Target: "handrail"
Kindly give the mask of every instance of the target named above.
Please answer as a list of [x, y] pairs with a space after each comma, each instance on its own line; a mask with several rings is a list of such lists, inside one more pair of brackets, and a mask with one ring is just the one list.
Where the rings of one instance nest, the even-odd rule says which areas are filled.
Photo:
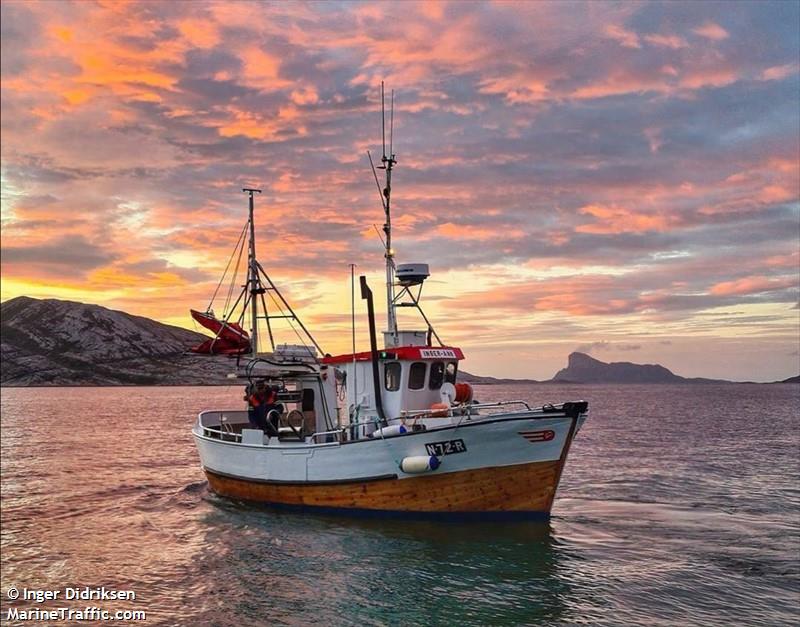
[[[472, 410], [485, 409], [515, 405], [521, 405], [525, 407], [525, 411], [537, 411], [531, 408], [528, 403], [522, 400], [516, 400], [514, 401], [504, 401], [493, 403], [485, 403], [453, 406], [446, 410], [449, 417], [454, 414], [461, 415], [472, 415]], [[428, 416], [432, 414], [445, 411], [444, 409], [429, 409], [420, 410], [406, 410], [401, 412], [401, 417], [412, 417], [416, 418], [424, 416]]]
[[208, 435], [206, 434], [213, 433], [219, 435], [221, 440], [233, 438], [235, 442], [236, 441], [241, 441], [243, 434], [230, 431], [223, 431], [218, 429], [214, 429], [201, 424], [199, 425], [203, 432], [203, 435]]
[[340, 437], [343, 436], [347, 429], [343, 427], [338, 429], [320, 432], [315, 432], [309, 436], [313, 443], [318, 437], [332, 435], [336, 435]]
[[[542, 408], [531, 408], [527, 402], [522, 400], [514, 400], [512, 401], [501, 401], [493, 403], [479, 403], [467, 405], [459, 405], [449, 408], [445, 417], [472, 416], [474, 410], [506, 407], [515, 405], [524, 407], [526, 411], [542, 413]], [[341, 441], [341, 437], [351, 429], [364, 425], [376, 425], [379, 421], [376, 416], [343, 425], [337, 429], [311, 433], [309, 437], [312, 443], [317, 443], [318, 438], [325, 436], [336, 435], [337, 441]], [[198, 417], [198, 424], [205, 434], [216, 434], [221, 438], [240, 442], [242, 438], [241, 433], [225, 431], [202, 425], [202, 414], [218, 413], [222, 415], [223, 411], [211, 410], [201, 413]], [[388, 419], [387, 423], [398, 421], [408, 418], [418, 419], [422, 417], [430, 417], [433, 413], [443, 411], [442, 409], [426, 409], [422, 410], [403, 410], [400, 416]], [[492, 415], [487, 413], [486, 418]]]

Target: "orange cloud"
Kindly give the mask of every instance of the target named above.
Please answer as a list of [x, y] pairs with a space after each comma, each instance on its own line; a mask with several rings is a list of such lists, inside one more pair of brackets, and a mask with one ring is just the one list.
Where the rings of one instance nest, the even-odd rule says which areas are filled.
[[292, 91], [290, 97], [295, 104], [299, 105], [316, 104], [319, 100], [319, 95], [317, 89], [313, 86], [307, 86]]
[[291, 85], [291, 81], [287, 81], [279, 77], [281, 62], [279, 57], [270, 53], [257, 46], [247, 46], [238, 54], [244, 65], [240, 79], [243, 84], [268, 91], [280, 89]]
[[273, 137], [278, 127], [272, 122], [252, 112], [231, 107], [227, 110], [232, 114], [233, 119], [227, 119], [221, 123], [218, 129], [220, 136], [225, 137], [232, 137], [238, 135], [261, 140]]
[[220, 35], [218, 29], [214, 23], [207, 19], [193, 18], [178, 21], [177, 27], [181, 34], [192, 46], [202, 48], [211, 48], [217, 45], [220, 41]]

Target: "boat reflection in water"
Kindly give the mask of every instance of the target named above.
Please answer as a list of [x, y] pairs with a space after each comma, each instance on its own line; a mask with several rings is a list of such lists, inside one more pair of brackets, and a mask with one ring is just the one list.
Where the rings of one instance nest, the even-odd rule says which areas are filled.
[[[396, 264], [392, 244], [391, 211], [391, 179], [396, 160], [390, 146], [388, 154], [385, 145], [379, 167], [385, 174], [380, 196], [384, 212], [387, 318], [382, 347], [378, 347], [372, 292], [363, 275], [360, 279], [361, 296], [366, 302], [369, 322], [370, 350], [342, 355], [328, 356], [321, 348], [257, 260], [254, 219], [254, 197], [260, 190], [247, 188], [250, 215], [231, 259], [235, 259], [232, 288], [243, 253], [247, 247], [247, 280], [237, 300], [230, 297], [222, 318], [193, 310], [193, 316], [217, 334], [198, 348], [196, 352], [236, 354], [243, 365], [237, 375], [246, 385], [247, 409], [215, 409], [202, 412], [192, 430], [210, 488], [222, 496], [293, 508], [392, 516], [525, 519], [548, 517], [571, 444], [586, 418], [588, 403], [581, 401], [533, 407], [521, 399], [479, 404], [469, 384], [458, 382], [459, 362], [465, 358], [460, 348], [443, 343], [420, 305], [421, 291], [429, 273], [428, 264]], [[273, 326], [278, 319], [290, 323], [304, 344], [276, 344]], [[397, 314], [401, 307], [418, 312], [424, 328], [400, 329]], [[271, 351], [259, 352], [260, 322], [264, 323]], [[244, 320], [249, 314], [250, 332], [243, 331]]]
[[[575, 608], [575, 556], [568, 554], [575, 549], [559, 538], [549, 521], [445, 523], [438, 521], [414, 521], [321, 515], [311, 516], [277, 511], [269, 506], [252, 506], [210, 496], [214, 509], [204, 514], [203, 526], [209, 530], [204, 540], [215, 549], [198, 557], [197, 570], [215, 573], [214, 579], [200, 578], [195, 595], [213, 600], [202, 614], [203, 620], [223, 624], [230, 613], [241, 617], [266, 605], [275, 608], [269, 618], [277, 622], [312, 611], [320, 622], [376, 624], [529, 624], [533, 619], [555, 622], [571, 617]], [[265, 590], [261, 606], [254, 599], [251, 585], [255, 582]]]

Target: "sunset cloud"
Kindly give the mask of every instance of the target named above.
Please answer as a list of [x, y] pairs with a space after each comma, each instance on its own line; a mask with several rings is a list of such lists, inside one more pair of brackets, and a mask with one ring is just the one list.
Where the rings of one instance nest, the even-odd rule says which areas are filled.
[[399, 158], [392, 189], [397, 260], [429, 262], [434, 275], [425, 290], [450, 337], [470, 345], [488, 371], [501, 367], [491, 348], [499, 343], [534, 365], [539, 360], [514, 347], [517, 326], [538, 330], [552, 355], [602, 339], [612, 346], [659, 346], [623, 336], [668, 331], [675, 351], [700, 334], [709, 346], [732, 339], [708, 320], [746, 307], [727, 327], [754, 341], [795, 343], [798, 233], [800, 182], [798, 163], [798, 7], [791, 3], [586, 3], [578, 14], [570, 3], [406, 2], [402, 3], [80, 2], [2, 2], [2, 297], [51, 295], [100, 302], [187, 326], [186, 309], [205, 305], [240, 234], [247, 209], [241, 187], [256, 185], [265, 191], [257, 200], [259, 253], [272, 275], [303, 304], [335, 348], [348, 321], [327, 315], [346, 309], [350, 262], [380, 283], [382, 210], [365, 152], [380, 155], [379, 81], [396, 90], [393, 147]]

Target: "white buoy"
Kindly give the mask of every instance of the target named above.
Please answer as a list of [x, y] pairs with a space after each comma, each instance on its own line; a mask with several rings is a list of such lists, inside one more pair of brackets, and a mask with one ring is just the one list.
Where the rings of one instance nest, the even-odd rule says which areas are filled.
[[404, 425], [400, 424], [401, 425], [392, 425], [384, 427], [373, 432], [372, 437], [377, 438], [397, 435], [401, 435], [407, 433], [407, 429]]
[[403, 458], [400, 465], [402, 471], [409, 474], [417, 474], [436, 470], [440, 465], [439, 459], [435, 456], [411, 456]]

